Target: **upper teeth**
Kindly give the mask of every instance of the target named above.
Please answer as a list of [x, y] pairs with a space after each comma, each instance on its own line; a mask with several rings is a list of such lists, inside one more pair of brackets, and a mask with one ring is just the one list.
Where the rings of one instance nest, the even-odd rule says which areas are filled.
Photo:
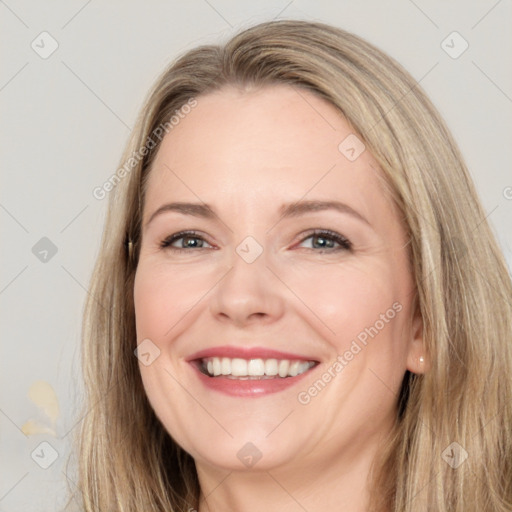
[[293, 377], [303, 373], [314, 365], [314, 361], [266, 359], [252, 359], [248, 360], [240, 358], [213, 357], [203, 359], [203, 368], [206, 369], [210, 376], [219, 376], [221, 375], [235, 377], [277, 377]]

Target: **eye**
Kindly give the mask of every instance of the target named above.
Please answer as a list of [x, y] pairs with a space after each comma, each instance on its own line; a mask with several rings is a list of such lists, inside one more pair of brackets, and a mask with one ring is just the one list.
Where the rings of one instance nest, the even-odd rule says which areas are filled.
[[335, 252], [345, 250], [352, 250], [352, 243], [347, 238], [340, 234], [329, 230], [315, 230], [300, 242], [299, 246], [301, 246], [310, 249], [318, 249], [318, 252]]
[[[318, 250], [318, 252], [335, 252], [343, 250], [352, 250], [352, 244], [347, 238], [340, 234], [329, 230], [313, 230], [307, 237], [303, 238], [299, 245], [308, 249]], [[183, 251], [193, 249], [201, 249], [214, 248], [201, 235], [194, 231], [182, 231], [166, 237], [160, 244], [161, 249], [170, 249], [174, 251]]]
[[[182, 251], [190, 249], [199, 249], [212, 248], [212, 246], [199, 234], [193, 231], [182, 231], [169, 236], [160, 243], [160, 247], [163, 249], [169, 249], [177, 251]], [[209, 247], [205, 247], [206, 244]]]

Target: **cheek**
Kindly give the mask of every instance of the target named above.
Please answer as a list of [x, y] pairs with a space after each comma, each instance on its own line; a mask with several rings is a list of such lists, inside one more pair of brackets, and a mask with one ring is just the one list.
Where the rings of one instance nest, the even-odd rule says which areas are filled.
[[[396, 305], [393, 309], [393, 304], [400, 301], [402, 295], [401, 286], [388, 262], [370, 263], [361, 261], [356, 263], [328, 264], [321, 266], [301, 267], [297, 272], [289, 273], [287, 277], [290, 287], [316, 317], [318, 325], [323, 325], [326, 338], [340, 350], [345, 349], [346, 344], [370, 327], [376, 324], [379, 331], [389, 331], [390, 324], [396, 324]], [[383, 321], [381, 315], [385, 315]]]
[[[326, 366], [325, 380], [329, 382], [329, 390], [324, 399], [337, 401], [343, 396], [347, 401], [347, 408], [352, 411], [348, 397], [366, 402], [369, 411], [372, 407], [385, 409], [391, 407], [395, 396], [390, 390], [398, 393], [405, 371], [407, 350], [406, 321], [408, 312], [406, 276], [398, 272], [390, 260], [347, 262], [343, 264], [300, 269], [290, 287], [301, 297], [315, 316], [314, 322], [330, 346], [330, 361]], [[354, 403], [354, 411], [361, 406]], [[315, 386], [314, 381], [307, 384]]]
[[[155, 413], [163, 423], [170, 434], [181, 440], [186, 439], [190, 428], [186, 419], [198, 415], [193, 406], [195, 402], [188, 400], [180, 383], [185, 381], [178, 360], [180, 355], [169, 349], [173, 341], [187, 326], [191, 309], [205, 293], [204, 288], [207, 284], [203, 271], [201, 276], [190, 269], [173, 268], [164, 264], [141, 260], [136, 272], [134, 284], [134, 299], [136, 322], [137, 344], [149, 339], [161, 350], [159, 355], [150, 365], [139, 364], [140, 373], [146, 395]], [[174, 414], [178, 409], [181, 414]]]
[[142, 262], [137, 269], [134, 286], [134, 300], [138, 341], [146, 337], [158, 339], [165, 339], [169, 333], [206, 293], [211, 279], [202, 271], [195, 271], [191, 269], [174, 268], [161, 264], [154, 265]]
[[331, 349], [330, 359], [325, 366], [323, 374], [305, 382], [298, 398], [301, 404], [314, 403], [320, 415], [326, 404], [340, 404], [337, 418], [372, 418], [379, 421], [386, 415], [391, 414], [405, 373], [407, 349], [406, 322], [409, 306], [406, 300], [408, 291], [404, 286], [405, 281], [396, 274], [390, 261], [363, 265], [359, 263], [340, 265], [326, 265], [321, 269], [302, 269], [291, 286], [315, 314], [316, 321]]
[[142, 266], [137, 269], [134, 286], [134, 299], [137, 333], [138, 342], [145, 338], [153, 339], [162, 337], [163, 332], [171, 327], [172, 317], [175, 311], [171, 304], [176, 300], [176, 286], [168, 286], [165, 275], [158, 276], [149, 271], [147, 267]]

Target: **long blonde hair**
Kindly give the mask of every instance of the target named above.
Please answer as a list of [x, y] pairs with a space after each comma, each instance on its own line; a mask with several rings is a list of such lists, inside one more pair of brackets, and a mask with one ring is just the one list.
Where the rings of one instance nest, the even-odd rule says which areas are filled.
[[122, 166], [103, 190], [109, 192], [109, 207], [100, 251], [92, 277], [83, 322], [83, 370], [87, 395], [79, 436], [79, 483], [86, 512], [175, 512], [198, 508], [199, 486], [193, 459], [174, 442], [157, 419], [145, 395], [134, 351], [136, 344], [133, 285], [137, 261], [145, 183], [159, 145], [158, 126], [170, 129], [169, 120], [188, 102], [223, 86], [256, 87], [283, 83], [315, 93], [335, 106], [358, 134], [380, 165], [382, 175], [400, 210], [410, 238], [409, 250], [417, 292], [414, 300], [423, 320], [423, 336], [430, 369], [423, 376], [406, 373], [397, 407], [396, 427], [372, 474], [373, 508], [396, 512], [472, 512], [512, 510], [512, 288], [510, 276], [456, 144], [439, 115], [414, 79], [389, 57], [355, 35], [321, 23], [287, 20], [263, 23], [242, 32], [222, 46], [203, 46], [187, 52], [161, 75], [146, 101], [122, 158]]

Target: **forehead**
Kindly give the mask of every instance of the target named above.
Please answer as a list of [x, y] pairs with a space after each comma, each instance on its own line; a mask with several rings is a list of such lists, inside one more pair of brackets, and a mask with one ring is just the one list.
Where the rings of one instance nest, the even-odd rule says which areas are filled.
[[316, 199], [333, 199], [349, 201], [364, 214], [371, 216], [370, 208], [380, 206], [389, 211], [391, 204], [382, 185], [378, 165], [368, 150], [363, 150], [362, 143], [335, 106], [311, 92], [286, 85], [279, 85], [246, 91], [228, 87], [207, 95], [197, 97], [197, 106], [184, 116], [163, 140], [153, 165], [148, 182], [146, 204], [175, 200], [200, 200], [214, 205], [220, 202], [246, 207], [252, 201], [275, 202], [277, 208], [282, 202], [312, 197]]

